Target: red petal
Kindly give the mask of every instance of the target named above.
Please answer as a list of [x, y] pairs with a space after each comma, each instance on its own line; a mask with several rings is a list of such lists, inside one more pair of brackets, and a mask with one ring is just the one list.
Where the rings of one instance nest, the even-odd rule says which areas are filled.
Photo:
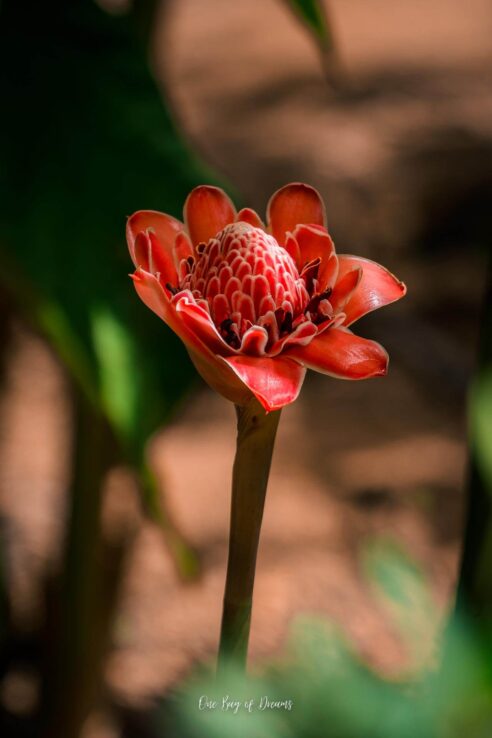
[[254, 356], [261, 356], [265, 354], [265, 349], [268, 342], [268, 334], [264, 327], [252, 326], [243, 335], [241, 346], [241, 351], [242, 353]]
[[146, 305], [173, 329], [177, 333], [177, 322], [174, 311], [171, 306], [169, 299], [162, 285], [155, 276], [144, 270], [139, 268], [131, 277], [138, 295]]
[[279, 409], [295, 400], [299, 394], [305, 375], [305, 370], [298, 362], [282, 357], [271, 358], [263, 357], [252, 357], [240, 355], [223, 359], [235, 373], [238, 378], [244, 383], [268, 412]]
[[217, 324], [221, 324], [226, 318], [228, 318], [231, 311], [229, 302], [223, 293], [219, 293], [213, 298], [212, 307], [212, 314], [214, 319]]
[[306, 347], [295, 347], [287, 351], [285, 355], [294, 358], [307, 368], [339, 378], [357, 380], [386, 374], [389, 359], [386, 351], [380, 344], [357, 336], [345, 328], [331, 328], [316, 337]]
[[215, 357], [215, 363], [205, 360], [202, 355], [187, 347], [190, 357], [198, 372], [211, 388], [232, 402], [241, 405], [246, 404], [251, 398], [251, 393], [249, 389], [221, 357]]
[[209, 361], [217, 361], [212, 350], [203, 340], [204, 334], [191, 330], [176, 312], [158, 279], [153, 275], [139, 268], [132, 276], [135, 288], [142, 301], [155, 313], [179, 336], [186, 346], [201, 354]]
[[265, 297], [266, 298], [270, 296], [269, 285], [266, 277], [262, 274], [258, 274], [251, 278], [251, 296], [257, 316], [261, 315], [260, 306]]
[[299, 268], [302, 268], [307, 263], [319, 257], [322, 259], [318, 273], [319, 290], [322, 291], [334, 285], [338, 271], [338, 260], [336, 255], [334, 243], [325, 228], [319, 226], [309, 225], [299, 225], [294, 231], [294, 236], [299, 246], [300, 254]]
[[170, 252], [160, 247], [155, 235], [153, 232], [140, 232], [135, 239], [135, 260], [140, 268], [150, 273], [158, 276], [163, 285], [170, 283], [175, 287], [178, 281], [175, 267]]
[[149, 235], [151, 248], [150, 249], [150, 261], [151, 273], [158, 274], [161, 282], [165, 285], [170, 283], [175, 288], [178, 284], [178, 276], [176, 271], [172, 252], [166, 248], [163, 248], [154, 233], [150, 230]]
[[341, 312], [346, 304], [350, 299], [359, 284], [362, 277], [362, 270], [358, 265], [341, 276], [337, 281], [329, 300], [335, 312]]
[[197, 304], [189, 291], [184, 291], [176, 296], [172, 302], [177, 314], [178, 314], [186, 328], [215, 354], [227, 355], [235, 352], [225, 341], [219, 333], [206, 310]]
[[234, 205], [222, 189], [212, 186], [203, 185], [195, 188], [188, 196], [184, 206], [184, 218], [192, 241], [195, 246], [201, 242], [206, 242], [213, 237], [227, 225], [235, 221], [236, 213]]
[[273, 344], [278, 340], [279, 334], [277, 319], [275, 315], [275, 305], [272, 299], [270, 298], [272, 304], [269, 309], [265, 309], [259, 320], [259, 325], [263, 327], [268, 331], [270, 338]]
[[257, 228], [265, 229], [264, 223], [259, 216], [255, 211], [249, 208], [242, 208], [238, 213], [236, 219], [237, 222], [245, 222]]
[[188, 234], [183, 231], [176, 235], [173, 251], [174, 262], [177, 269], [182, 260], [194, 255], [194, 249]]
[[[247, 295], [240, 293], [234, 293], [232, 303], [233, 307], [233, 311], [240, 313], [243, 319], [252, 323], [256, 320], [254, 304], [251, 298]], [[235, 297], [239, 294], [239, 297]]]
[[134, 243], [134, 250], [135, 264], [139, 267], [151, 273], [155, 273], [151, 266], [151, 246], [150, 237], [147, 232], [141, 232], [137, 234]]
[[267, 207], [267, 221], [271, 229], [272, 234], [282, 246], [285, 242], [285, 234], [289, 231], [293, 231], [298, 224], [311, 224], [326, 225], [325, 211], [323, 202], [319, 194], [313, 187], [300, 183], [292, 183], [278, 190], [271, 198]]
[[[149, 230], [155, 234], [159, 250], [171, 252], [174, 242], [177, 233], [183, 230], [184, 225], [179, 221], [171, 216], [157, 211], [143, 211], [138, 211], [128, 218], [126, 228], [127, 241], [131, 257], [136, 267], [139, 266], [136, 259], [135, 250], [135, 242], [139, 233]], [[154, 254], [154, 259], [159, 257]]]
[[362, 267], [362, 277], [358, 286], [344, 308], [347, 317], [345, 323], [346, 327], [369, 312], [398, 300], [406, 294], [406, 286], [382, 266], [370, 260], [359, 257], [344, 255], [339, 255], [339, 279], [355, 267]]
[[180, 316], [175, 311], [156, 277], [142, 270], [138, 270], [132, 276], [137, 292], [145, 304], [167, 323], [183, 341], [196, 368], [203, 378], [211, 387], [231, 401], [236, 403], [243, 404], [247, 402], [250, 392], [234, 371], [202, 341], [200, 335], [204, 324], [200, 324], [200, 330], [196, 330], [197, 324], [193, 323], [193, 330], [189, 330], [193, 321], [181, 320], [185, 313], [189, 316], [189, 311], [183, 311]]
[[300, 250], [299, 245], [294, 237], [291, 233], [287, 233], [286, 236], [284, 246], [285, 249], [293, 259], [297, 266], [300, 267], [301, 261]]
[[310, 343], [314, 338], [318, 332], [318, 327], [309, 321], [306, 321], [301, 324], [291, 333], [287, 336], [277, 341], [276, 343], [268, 353], [271, 356], [275, 356], [290, 346], [304, 346]]

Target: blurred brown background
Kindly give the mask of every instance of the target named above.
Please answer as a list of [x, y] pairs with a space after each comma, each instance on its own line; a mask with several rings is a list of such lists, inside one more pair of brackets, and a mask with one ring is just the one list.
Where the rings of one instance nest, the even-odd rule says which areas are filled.
[[[360, 553], [376, 534], [398, 541], [422, 565], [435, 597], [435, 621], [429, 624], [429, 650], [453, 595], [463, 525], [466, 385], [474, 361], [492, 189], [492, 5], [486, 0], [434, 0], [334, 0], [330, 8], [344, 84], [336, 93], [325, 81], [314, 43], [289, 10], [279, 1], [180, 0], [164, 7], [152, 41], [155, 74], [172, 98], [175, 115], [195, 148], [232, 183], [244, 202], [263, 213], [270, 193], [288, 181], [301, 180], [318, 187], [326, 202], [330, 228], [338, 250], [378, 259], [408, 284], [406, 300], [361, 322], [359, 332], [382, 342], [391, 353], [390, 375], [385, 379], [351, 384], [311, 374], [297, 403], [284, 411], [277, 442], [260, 547], [251, 643], [253, 663], [278, 652], [295, 615], [305, 612], [325, 613], [340, 622], [363, 654], [384, 671], [395, 674], [409, 660], [386, 612], [364, 579]], [[203, 574], [199, 582], [184, 585], [178, 579], [159, 531], [141, 520], [130, 553], [107, 673], [109, 684], [123, 702], [138, 705], [176, 683], [198, 659], [212, 658], [217, 646], [227, 547], [230, 473], [234, 449], [234, 412], [227, 402], [203, 387], [152, 442], [152, 457], [167, 486], [170, 504], [181, 527], [202, 558]], [[0, 509], [12, 532], [9, 544], [18, 614], [28, 622], [41, 605], [35, 575], [59, 553], [70, 424], [64, 377], [42, 342], [18, 325], [7, 371], [7, 389], [2, 400], [0, 448]], [[138, 517], [131, 481], [121, 470], [109, 480], [107, 525], [133, 524]], [[29, 683], [19, 693], [11, 683], [2, 685], [0, 700], [29, 699]], [[92, 722], [92, 735], [116, 735], [109, 724]]]

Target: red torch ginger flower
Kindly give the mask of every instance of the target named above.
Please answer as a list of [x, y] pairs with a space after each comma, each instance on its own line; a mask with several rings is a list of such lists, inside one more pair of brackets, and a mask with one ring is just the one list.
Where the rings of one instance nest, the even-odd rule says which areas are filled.
[[316, 190], [304, 184], [293, 183], [277, 191], [268, 203], [266, 228], [255, 212], [246, 208], [237, 213], [231, 201], [222, 190], [211, 186], [199, 186], [190, 193], [184, 207], [184, 224], [169, 215], [153, 211], [138, 211], [127, 222], [127, 240], [136, 271], [132, 276], [137, 291], [144, 303], [168, 324], [183, 341], [197, 369], [210, 386], [236, 404], [243, 405], [254, 395], [267, 411], [276, 410], [297, 399], [307, 368], [339, 378], [362, 379], [386, 374], [389, 355], [378, 343], [354, 335], [348, 327], [366, 313], [397, 300], [405, 294], [406, 287], [383, 267], [365, 258], [336, 254], [333, 242], [326, 229], [324, 205]]

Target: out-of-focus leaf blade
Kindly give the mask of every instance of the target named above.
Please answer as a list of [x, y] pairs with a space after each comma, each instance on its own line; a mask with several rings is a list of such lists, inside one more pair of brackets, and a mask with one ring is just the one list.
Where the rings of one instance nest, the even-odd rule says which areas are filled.
[[189, 190], [199, 183], [215, 180], [188, 152], [150, 74], [144, 50], [136, 40], [130, 17], [108, 15], [90, 0], [50, 0], [21, 6], [13, 0], [8, 0], [0, 5], [0, 84], [4, 101], [8, 101], [9, 113], [0, 120], [0, 248], [4, 253], [1, 279], [16, 295], [16, 284], [24, 284], [17, 301], [37, 306], [30, 315], [48, 336], [73, 375], [102, 406], [131, 456], [140, 460], [145, 439], [164, 421], [194, 380], [195, 373], [180, 342], [168, 328], [139, 301], [128, 275], [132, 268], [127, 252], [124, 235], [126, 217], [139, 208], [155, 208], [181, 217], [181, 206]]
[[414, 660], [420, 663], [424, 662], [429, 655], [433, 645], [433, 627], [437, 627], [436, 609], [432, 599], [430, 589], [421, 570], [402, 548], [391, 541], [378, 539], [370, 543], [363, 552], [363, 564], [366, 575], [377, 595], [394, 620]]
[[139, 396], [145, 393], [145, 387], [141, 386], [138, 368], [138, 350], [133, 336], [118, 319], [114, 314], [103, 306], [93, 314], [93, 339], [100, 372], [101, 393], [105, 403], [105, 410], [120, 430], [127, 437], [131, 437], [133, 423], [138, 411]]
[[309, 31], [314, 35], [321, 48], [325, 50], [331, 49], [333, 45], [333, 39], [331, 30], [325, 9], [321, 0], [285, 0], [290, 5], [306, 26]]
[[470, 398], [470, 427], [471, 439], [476, 459], [488, 491], [492, 494], [492, 365], [482, 367], [473, 383]]
[[490, 495], [492, 495], [492, 265], [489, 265], [488, 277], [484, 302], [479, 359], [476, 375], [471, 387], [469, 408], [470, 424], [470, 436], [471, 448], [484, 485]]
[[459, 578], [456, 611], [462, 617], [470, 618], [479, 629], [489, 626], [492, 618], [492, 418], [492, 273], [490, 263], [484, 301], [478, 366], [476, 376], [472, 384], [469, 407], [470, 433], [469, 495], [464, 545]]

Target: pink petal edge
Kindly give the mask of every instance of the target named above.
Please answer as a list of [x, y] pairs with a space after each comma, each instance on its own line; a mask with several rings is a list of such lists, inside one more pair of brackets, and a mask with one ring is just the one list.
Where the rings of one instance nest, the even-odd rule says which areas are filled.
[[170, 301], [172, 305], [183, 324], [191, 334], [197, 336], [202, 343], [211, 351], [215, 354], [224, 355], [236, 354], [236, 351], [227, 344], [218, 331], [209, 314], [204, 308], [197, 304], [190, 291], [186, 290], [179, 293]]
[[329, 329], [315, 337], [306, 347], [294, 347], [288, 350], [285, 355], [298, 361], [304, 366], [309, 369], [338, 378], [356, 380], [386, 375], [388, 366], [389, 358], [385, 349], [379, 343], [355, 335], [345, 327]]
[[145, 305], [150, 309], [168, 325], [188, 347], [192, 347], [195, 351], [201, 353], [209, 361], [213, 363], [216, 361], [214, 353], [198, 334], [193, 331], [181, 318], [169, 299], [162, 285], [155, 276], [139, 268], [131, 277], [138, 295]]
[[184, 229], [184, 224], [172, 216], [158, 211], [148, 210], [141, 210], [135, 212], [128, 218], [126, 226], [126, 235], [129, 251], [133, 262], [136, 267], [141, 266], [136, 262], [135, 249], [135, 241], [139, 233], [145, 232], [149, 230], [155, 234], [157, 241], [162, 249], [171, 252], [173, 247], [176, 234]]
[[319, 257], [321, 260], [318, 276], [320, 291], [334, 286], [338, 271], [338, 261], [333, 241], [326, 229], [322, 226], [309, 224], [305, 224], [296, 226], [293, 236], [298, 245], [300, 254], [298, 265], [300, 269], [307, 263]]
[[407, 289], [405, 284], [399, 280], [390, 272], [386, 268], [375, 262], [365, 258], [345, 254], [339, 256], [339, 279], [356, 267], [362, 268], [362, 277], [356, 289], [344, 307], [346, 316], [345, 326], [349, 326], [361, 317], [374, 310], [392, 303], [402, 298], [406, 293]]
[[184, 219], [192, 242], [194, 246], [201, 242], [206, 242], [213, 237], [227, 225], [236, 220], [236, 211], [235, 206], [223, 190], [215, 186], [201, 185], [192, 190], [184, 203]]
[[277, 410], [294, 401], [298, 397], [306, 372], [305, 368], [295, 361], [282, 357], [271, 358], [265, 357], [250, 357], [241, 355], [221, 359], [232, 369], [236, 375], [253, 394], [267, 412]]
[[267, 206], [267, 224], [278, 243], [284, 245], [287, 232], [293, 232], [297, 225], [306, 223], [326, 226], [326, 217], [324, 204], [317, 190], [311, 186], [297, 182], [293, 182], [276, 191], [271, 197]]
[[237, 214], [236, 221], [239, 222], [241, 221], [249, 224], [256, 228], [265, 229], [265, 226], [259, 215], [253, 209], [249, 208], [242, 208]]

